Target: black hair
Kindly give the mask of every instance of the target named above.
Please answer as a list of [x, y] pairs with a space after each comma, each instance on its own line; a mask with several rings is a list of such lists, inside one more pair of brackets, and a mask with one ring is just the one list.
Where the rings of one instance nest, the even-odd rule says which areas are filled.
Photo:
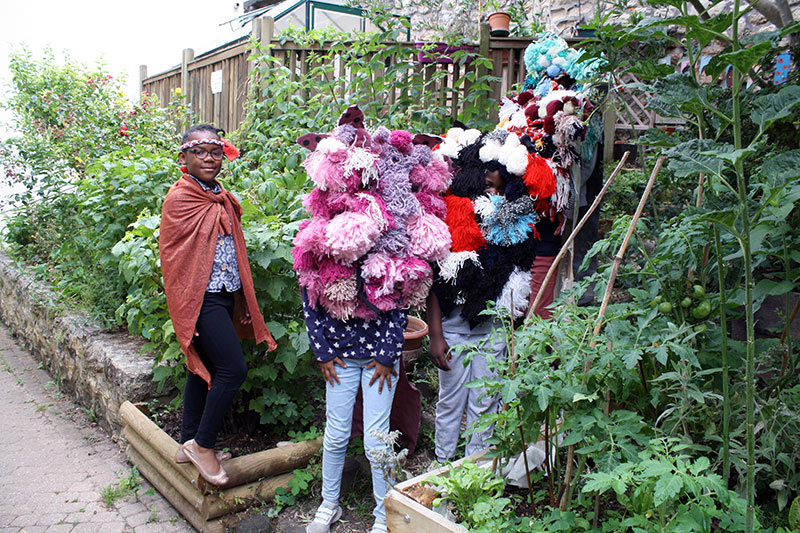
[[221, 138], [225, 136], [225, 131], [222, 129], [210, 124], [199, 124], [192, 127], [184, 133], [182, 138], [181, 143], [182, 144], [186, 143], [191, 135], [197, 132], [206, 132], [215, 136]]

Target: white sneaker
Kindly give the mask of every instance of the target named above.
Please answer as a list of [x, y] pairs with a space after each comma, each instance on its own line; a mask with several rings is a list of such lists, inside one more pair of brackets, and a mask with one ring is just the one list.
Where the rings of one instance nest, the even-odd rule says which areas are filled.
[[338, 520], [339, 520], [342, 515], [342, 510], [339, 505], [330, 503], [323, 501], [316, 512], [314, 519], [306, 528], [306, 533], [330, 533], [330, 526]]

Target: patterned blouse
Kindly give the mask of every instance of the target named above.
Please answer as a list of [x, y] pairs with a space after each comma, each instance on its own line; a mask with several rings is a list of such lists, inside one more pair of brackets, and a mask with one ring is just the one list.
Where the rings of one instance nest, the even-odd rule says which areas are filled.
[[[223, 235], [218, 233], [215, 253], [212, 270], [206, 290], [208, 292], [222, 292], [224, 288], [228, 292], [235, 292], [241, 288], [241, 281], [239, 272], [235, 246], [232, 234]], [[190, 175], [205, 191], [210, 191], [215, 194], [219, 194], [222, 190], [221, 186], [215, 182], [213, 189], [209, 187], [200, 180]]]

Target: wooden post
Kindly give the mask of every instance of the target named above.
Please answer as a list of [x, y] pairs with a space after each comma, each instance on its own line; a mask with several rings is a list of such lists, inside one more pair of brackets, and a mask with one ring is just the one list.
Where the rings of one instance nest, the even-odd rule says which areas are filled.
[[138, 91], [140, 99], [141, 95], [144, 91], [144, 81], [147, 77], [147, 65], [140, 65], [139, 70], [139, 87]]
[[173, 461], [169, 461], [164, 458], [144, 439], [129, 426], [123, 428], [122, 434], [128, 442], [130, 447], [136, 450], [143, 460], [156, 469], [164, 480], [180, 493], [183, 499], [194, 508], [199, 511], [203, 503], [204, 496], [195, 484], [178, 472], [178, 468], [184, 468]]
[[185, 518], [201, 533], [224, 533], [225, 528], [220, 520], [207, 521], [201, 516], [200, 512], [184, 499], [180, 493], [159, 473], [157, 469], [148, 463], [138, 452], [133, 446], [128, 445], [126, 452], [131, 461], [136, 464], [140, 472], [181, 514]]
[[274, 19], [269, 16], [263, 16], [258, 19], [258, 24], [260, 28], [259, 37], [261, 41], [262, 45], [266, 45], [270, 43], [273, 39], [274, 35]]
[[188, 96], [191, 103], [191, 96], [189, 93], [189, 85], [190, 83], [188, 67], [190, 63], [194, 61], [194, 50], [189, 48], [183, 50], [181, 66], [181, 90]]
[[254, 481], [262, 478], [275, 476], [307, 465], [309, 461], [319, 450], [322, 444], [322, 437], [315, 440], [292, 443], [287, 445], [233, 458], [225, 462], [224, 466], [229, 478], [229, 487]]
[[606, 98], [603, 113], [603, 136], [604, 142], [603, 161], [611, 161], [613, 157], [617, 115], [612, 96], [609, 93]]

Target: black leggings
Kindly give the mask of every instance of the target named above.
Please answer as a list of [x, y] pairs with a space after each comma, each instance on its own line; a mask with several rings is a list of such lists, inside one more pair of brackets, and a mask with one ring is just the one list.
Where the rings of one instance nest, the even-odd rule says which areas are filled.
[[234, 294], [224, 291], [219, 293], [206, 292], [196, 326], [198, 335], [193, 341], [202, 361], [212, 377], [212, 385], [210, 389], [205, 381], [197, 375], [190, 372], [186, 384], [184, 395], [184, 405], [181, 443], [193, 438], [198, 445], [205, 448], [214, 448], [217, 436], [224, 417], [234, 396], [246, 378], [247, 366], [233, 322]]

